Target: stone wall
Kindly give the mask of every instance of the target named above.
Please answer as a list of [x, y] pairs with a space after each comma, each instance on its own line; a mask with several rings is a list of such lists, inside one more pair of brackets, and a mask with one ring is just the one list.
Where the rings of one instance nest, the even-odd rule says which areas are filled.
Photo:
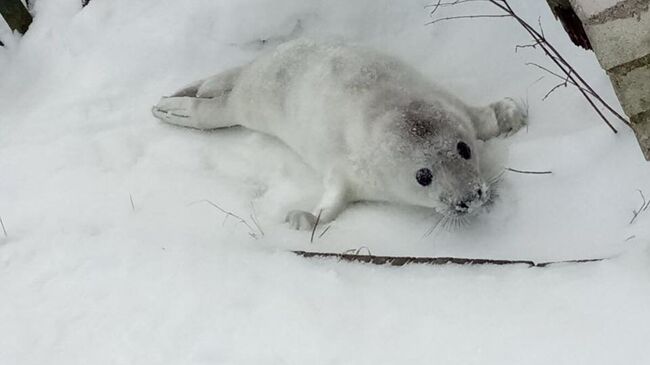
[[607, 71], [623, 109], [629, 118], [646, 159], [650, 161], [650, 4], [650, 0], [567, 0], [581, 21], [585, 32], [602, 67]]

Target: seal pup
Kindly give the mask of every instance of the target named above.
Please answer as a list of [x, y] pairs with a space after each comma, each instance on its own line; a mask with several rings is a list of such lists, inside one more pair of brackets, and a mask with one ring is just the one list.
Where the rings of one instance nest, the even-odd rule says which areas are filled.
[[276, 137], [298, 153], [307, 164], [323, 175], [324, 193], [316, 207], [310, 211], [290, 211], [285, 218], [294, 229], [312, 229], [319, 215], [321, 223], [332, 221], [351, 202], [363, 200], [394, 202], [428, 207], [456, 221], [476, 214], [494, 196], [488, 179], [481, 174], [478, 140], [486, 140], [502, 134], [514, 133], [527, 123], [527, 114], [522, 106], [510, 98], [482, 107], [468, 106], [405, 63], [393, 57], [365, 48], [300, 39], [281, 44], [273, 51], [261, 56], [250, 63], [195, 82], [168, 97], [163, 97], [152, 110], [155, 117], [172, 124], [199, 129], [214, 129], [238, 125]]

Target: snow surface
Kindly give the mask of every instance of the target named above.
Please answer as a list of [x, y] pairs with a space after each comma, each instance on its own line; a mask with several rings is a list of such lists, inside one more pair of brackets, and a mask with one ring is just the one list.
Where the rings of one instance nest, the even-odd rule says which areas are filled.
[[[549, 63], [538, 51], [527, 48], [514, 53], [514, 45], [530, 42], [522, 30], [509, 19], [460, 20], [428, 26], [427, 1], [367, 0], [244, 0], [238, 1], [94, 0], [81, 11], [78, 0], [41, 0], [34, 3], [35, 20], [25, 37], [13, 36], [2, 23], [0, 57], [0, 214], [8, 234], [0, 239], [0, 364], [513, 364], [638, 364], [650, 362], [650, 250], [650, 210], [628, 224], [641, 201], [637, 188], [650, 197], [650, 165], [644, 161], [632, 133], [618, 122], [619, 135], [612, 134], [575, 90], [561, 87], [543, 102], [541, 97], [558, 82], [525, 62]], [[507, 174], [497, 206], [466, 229], [423, 236], [435, 221], [428, 210], [369, 203], [352, 205], [322, 237], [309, 244], [309, 233], [291, 231], [282, 222], [286, 210], [311, 208], [320, 193], [319, 177], [288, 149], [273, 139], [239, 129], [206, 133], [159, 124], [150, 114], [150, 106], [185, 83], [246, 62], [266, 50], [254, 40], [268, 38], [270, 46], [293, 30], [299, 19], [305, 36], [363, 44], [401, 57], [470, 102], [481, 105], [510, 95], [529, 99], [530, 128], [511, 138], [509, 167], [531, 170], [553, 170], [553, 175]], [[367, 246], [373, 254], [456, 256], [544, 261], [596, 257], [612, 258], [600, 263], [558, 265], [546, 268], [475, 266], [412, 266], [399, 268], [303, 259], [286, 252], [290, 249], [338, 252]], [[593, 55], [572, 46], [544, 2], [512, 2], [533, 25], [540, 16], [545, 33], [607, 100], [618, 106], [610, 84]], [[248, 228], [201, 200], [209, 200], [249, 221], [253, 212], [264, 232], [263, 238], [251, 239]]]

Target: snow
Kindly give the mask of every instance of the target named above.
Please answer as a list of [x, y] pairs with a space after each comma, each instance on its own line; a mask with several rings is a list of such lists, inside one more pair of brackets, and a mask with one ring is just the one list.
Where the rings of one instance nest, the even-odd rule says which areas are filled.
[[[34, 4], [35, 20], [26, 36], [12, 35], [2, 23], [0, 59], [0, 215], [8, 233], [0, 242], [0, 364], [177, 364], [384, 363], [503, 364], [646, 363], [650, 358], [646, 344], [650, 336], [650, 250], [650, 211], [629, 222], [641, 203], [640, 190], [650, 197], [650, 165], [643, 160], [632, 132], [617, 122], [620, 133], [614, 136], [574, 89], [560, 88], [544, 101], [540, 99], [558, 82], [525, 62], [549, 63], [537, 50], [513, 48], [529, 41], [523, 31], [509, 19], [473, 19], [424, 25], [429, 20], [426, 1], [410, 3], [386, 0], [328, 1], [271, 0], [215, 1], [93, 0], [83, 11], [76, 0], [38, 1]], [[287, 210], [310, 208], [321, 194], [318, 175], [276, 140], [239, 129], [206, 133], [160, 124], [149, 113], [161, 94], [168, 94], [186, 83], [244, 63], [266, 50], [255, 39], [275, 40], [290, 33], [300, 18], [305, 36], [361, 44], [397, 55], [470, 102], [481, 105], [508, 96], [527, 98], [530, 106], [530, 127], [511, 138], [508, 166], [528, 170], [553, 170], [553, 175], [507, 174], [496, 209], [459, 231], [441, 231], [422, 237], [435, 221], [427, 210], [366, 202], [350, 207], [322, 237], [309, 244], [309, 233], [290, 231], [282, 221]], [[384, 267], [296, 257], [288, 249], [340, 252], [365, 246], [376, 255], [458, 256], [542, 261], [598, 257], [611, 259], [593, 264], [564, 264], [543, 268], [480, 266], [432, 266]], [[619, 108], [608, 80], [592, 54], [573, 47], [543, 2], [512, 3], [534, 25], [539, 15], [546, 35], [609, 102]], [[253, 240], [247, 228], [202, 200], [208, 200], [250, 221], [254, 213], [265, 235]]]

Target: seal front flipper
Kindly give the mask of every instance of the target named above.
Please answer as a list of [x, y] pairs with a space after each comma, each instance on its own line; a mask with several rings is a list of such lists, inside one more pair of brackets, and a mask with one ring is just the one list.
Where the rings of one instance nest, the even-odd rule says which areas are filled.
[[312, 230], [317, 221], [319, 225], [331, 222], [345, 209], [348, 204], [348, 188], [342, 180], [329, 178], [326, 184], [326, 189], [319, 203], [313, 213], [297, 210], [290, 211], [287, 215], [285, 220], [291, 228], [298, 230]]
[[515, 133], [528, 123], [528, 114], [527, 105], [522, 101], [517, 101], [514, 99], [509, 97], [489, 105], [489, 107], [493, 109], [495, 114], [499, 129], [500, 134], [505, 134], [509, 135]]
[[492, 103], [485, 107], [479, 107], [469, 108], [471, 119], [477, 133], [477, 138], [484, 141], [500, 135], [510, 135], [515, 133], [528, 123], [528, 111], [523, 102], [518, 102], [512, 98], [506, 98], [500, 101]]

